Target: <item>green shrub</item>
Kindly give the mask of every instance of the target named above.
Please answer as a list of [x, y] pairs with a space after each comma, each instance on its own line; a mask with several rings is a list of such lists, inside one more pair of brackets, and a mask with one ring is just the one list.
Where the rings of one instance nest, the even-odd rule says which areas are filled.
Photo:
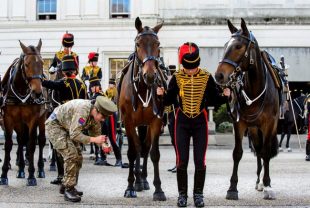
[[228, 133], [228, 132], [232, 133], [233, 131], [233, 124], [227, 121], [223, 122], [219, 125], [219, 126], [217, 130], [218, 132], [223, 133]]
[[214, 121], [216, 124], [216, 129], [218, 129], [220, 124], [224, 122], [228, 122], [232, 123], [232, 120], [229, 115], [227, 111], [226, 104], [222, 104], [214, 114]]

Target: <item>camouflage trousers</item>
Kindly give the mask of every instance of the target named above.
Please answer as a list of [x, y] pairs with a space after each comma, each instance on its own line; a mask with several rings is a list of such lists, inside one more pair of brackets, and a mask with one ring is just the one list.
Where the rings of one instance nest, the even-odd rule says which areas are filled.
[[47, 137], [53, 145], [54, 149], [61, 154], [64, 160], [64, 175], [62, 183], [67, 188], [73, 188], [77, 184], [80, 168], [81, 170], [83, 160], [81, 148], [79, 143], [71, 140], [69, 137], [68, 131], [59, 124], [57, 120], [54, 120], [46, 123], [46, 135]]

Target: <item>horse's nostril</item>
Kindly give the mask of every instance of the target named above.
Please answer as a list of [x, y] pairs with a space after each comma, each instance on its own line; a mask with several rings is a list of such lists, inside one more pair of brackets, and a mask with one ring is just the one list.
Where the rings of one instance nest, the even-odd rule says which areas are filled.
[[225, 78], [224, 77], [223, 73], [217, 73], [216, 72], [215, 77], [217, 81], [221, 81]]

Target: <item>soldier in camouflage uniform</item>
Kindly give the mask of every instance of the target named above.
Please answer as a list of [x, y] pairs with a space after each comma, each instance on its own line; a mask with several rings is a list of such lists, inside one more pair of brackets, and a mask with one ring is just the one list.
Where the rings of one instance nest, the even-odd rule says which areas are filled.
[[[64, 56], [68, 55], [72, 55], [74, 58], [77, 64], [78, 67], [79, 65], [79, 58], [77, 54], [71, 50], [74, 44], [74, 38], [73, 34], [69, 33], [65, 33], [63, 36], [62, 41], [62, 45], [64, 48], [64, 49], [57, 52], [56, 53], [52, 62], [49, 72], [52, 74], [59, 70], [60, 71], [62, 67], [62, 60]], [[78, 68], [77, 66], [76, 74], [78, 74]]]
[[[57, 107], [50, 116], [45, 123], [47, 136], [54, 147], [64, 158], [64, 162], [65, 172], [62, 185], [60, 189], [60, 193], [64, 193], [65, 200], [73, 202], [79, 202], [83, 193], [78, 191], [75, 189], [78, 179], [79, 171], [82, 166], [83, 159], [80, 144], [87, 144], [91, 142], [98, 144], [107, 144], [108, 138], [101, 134], [101, 126], [100, 122], [117, 110], [116, 105], [108, 99], [102, 96], [99, 96], [93, 105], [90, 100], [75, 99]], [[82, 133], [87, 131], [89, 136]]]
[[[64, 78], [55, 81], [49, 80], [42, 80], [42, 86], [54, 90], [58, 93], [59, 97], [59, 102], [62, 104], [70, 100], [75, 99], [87, 99], [87, 90], [85, 84], [81, 81], [76, 78], [76, 72], [78, 68], [76, 61], [73, 56], [69, 55], [65, 55], [62, 60], [62, 73], [64, 74]], [[60, 185], [64, 174], [63, 159], [60, 154], [54, 151], [57, 165], [58, 176], [55, 180], [51, 181], [51, 184]]]

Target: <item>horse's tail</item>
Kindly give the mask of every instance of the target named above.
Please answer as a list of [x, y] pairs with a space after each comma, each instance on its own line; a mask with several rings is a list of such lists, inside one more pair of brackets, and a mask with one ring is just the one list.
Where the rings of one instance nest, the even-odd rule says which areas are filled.
[[276, 134], [272, 139], [271, 144], [271, 153], [270, 158], [272, 158], [276, 156], [277, 156], [277, 155], [279, 151], [279, 144], [278, 139]]

